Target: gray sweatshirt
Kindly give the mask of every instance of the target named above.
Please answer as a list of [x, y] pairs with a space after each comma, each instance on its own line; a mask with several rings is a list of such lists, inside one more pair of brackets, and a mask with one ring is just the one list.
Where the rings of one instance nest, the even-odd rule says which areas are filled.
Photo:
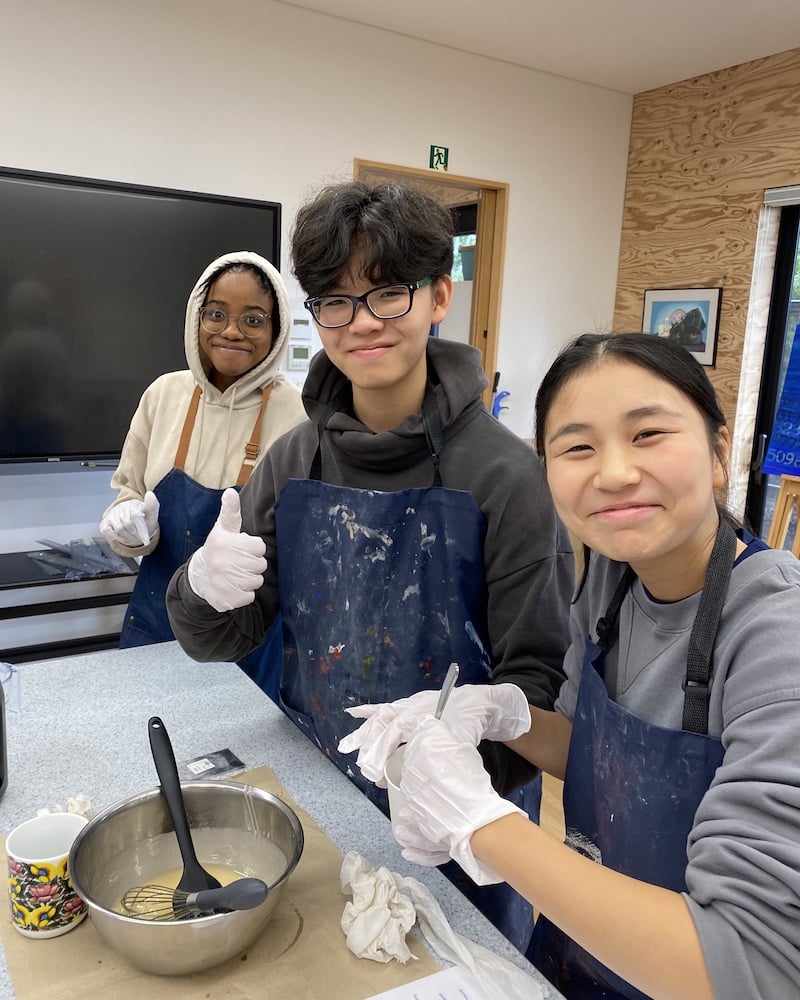
[[[532, 448], [486, 412], [480, 396], [486, 385], [479, 352], [467, 345], [431, 338], [427, 346], [428, 364], [444, 432], [440, 471], [445, 488], [472, 492], [486, 521], [484, 556], [488, 598], [487, 616], [494, 680], [517, 683], [533, 705], [551, 709], [563, 679], [562, 660], [568, 644], [568, 608], [573, 579], [572, 549], [567, 534], [556, 515], [541, 463]], [[243, 531], [263, 537], [269, 566], [254, 604], [228, 613], [218, 613], [190, 590], [184, 567], [172, 577], [166, 604], [175, 634], [189, 655], [201, 661], [238, 660], [259, 644], [279, 609], [277, 556], [274, 506], [288, 478], [307, 478], [318, 441], [316, 421], [346, 381], [322, 352], [314, 357], [302, 394], [311, 422], [300, 424], [273, 445], [241, 493]], [[344, 406], [329, 419], [322, 443], [322, 479], [327, 483], [361, 489], [389, 491], [432, 486], [434, 471], [420, 414], [412, 414], [391, 432], [373, 433]], [[488, 741], [480, 747], [499, 790], [506, 792], [530, 779], [532, 766], [501, 744]]]
[[[716, 996], [722, 1000], [777, 1000], [800, 996], [800, 646], [800, 562], [789, 553], [764, 549], [742, 559], [734, 566], [715, 647], [708, 734], [722, 739], [725, 757], [698, 809], [687, 846], [686, 899], [696, 925]], [[618, 641], [611, 646], [605, 660], [606, 685], [612, 699], [640, 718], [663, 727], [681, 729], [684, 677], [689, 638], [700, 594], [667, 605], [652, 599], [636, 579], [620, 610]], [[555, 707], [570, 719], [574, 716], [586, 635], [596, 639], [595, 624], [606, 608], [625, 566], [592, 554], [586, 580], [574, 604], [571, 626], [573, 644], [565, 660], [566, 679]]]

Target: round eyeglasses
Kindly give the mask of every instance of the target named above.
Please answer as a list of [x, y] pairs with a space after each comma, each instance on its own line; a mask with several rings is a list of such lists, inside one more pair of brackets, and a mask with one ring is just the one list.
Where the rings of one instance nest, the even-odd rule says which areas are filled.
[[379, 319], [395, 319], [406, 315], [412, 309], [414, 292], [420, 288], [432, 284], [432, 278], [425, 278], [414, 282], [402, 282], [377, 287], [359, 296], [335, 294], [312, 297], [305, 300], [304, 305], [312, 314], [317, 324], [324, 329], [334, 329], [349, 325], [354, 319], [359, 304], [363, 304], [373, 316]]
[[230, 316], [222, 309], [215, 307], [205, 307], [200, 310], [200, 324], [208, 333], [215, 334], [221, 333], [227, 328], [230, 321], [236, 320], [239, 331], [244, 336], [254, 340], [264, 333], [272, 316], [261, 311], [252, 311], [244, 313], [238, 316]]

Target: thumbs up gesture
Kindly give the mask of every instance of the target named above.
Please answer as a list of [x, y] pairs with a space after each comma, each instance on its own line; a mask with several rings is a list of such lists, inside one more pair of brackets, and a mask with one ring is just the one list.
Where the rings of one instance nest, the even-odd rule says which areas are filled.
[[255, 592], [263, 583], [263, 575], [267, 568], [264, 543], [261, 538], [241, 532], [241, 513], [239, 493], [229, 487], [222, 494], [220, 514], [205, 543], [191, 558], [188, 565], [188, 579], [191, 590], [219, 612], [226, 612], [252, 603], [255, 599]]

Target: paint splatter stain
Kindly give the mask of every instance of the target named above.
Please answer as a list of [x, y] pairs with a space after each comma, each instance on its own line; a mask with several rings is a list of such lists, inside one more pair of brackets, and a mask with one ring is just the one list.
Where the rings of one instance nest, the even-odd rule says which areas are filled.
[[472, 622], [467, 620], [464, 625], [464, 629], [468, 637], [474, 644], [480, 646], [483, 650], [483, 644]]
[[341, 653], [345, 647], [345, 643], [340, 643], [334, 646], [330, 645], [328, 649], [328, 654], [333, 656], [333, 658], [337, 660], [341, 658]]
[[[392, 538], [387, 534], [368, 527], [357, 522], [355, 513], [343, 505], [337, 505], [329, 509], [328, 515], [334, 522], [343, 526], [347, 532], [351, 540], [355, 540], [358, 535], [362, 535], [368, 539], [376, 541], [387, 547], [393, 544]], [[372, 558], [385, 558], [384, 553], [375, 553]]]
[[577, 829], [571, 827], [566, 830], [565, 842], [575, 850], [596, 862], [602, 864], [602, 854], [599, 846]]
[[421, 551], [425, 552], [431, 549], [437, 540], [437, 535], [435, 534], [428, 535], [428, 526], [425, 524], [421, 524], [420, 529], [422, 537], [420, 544]]

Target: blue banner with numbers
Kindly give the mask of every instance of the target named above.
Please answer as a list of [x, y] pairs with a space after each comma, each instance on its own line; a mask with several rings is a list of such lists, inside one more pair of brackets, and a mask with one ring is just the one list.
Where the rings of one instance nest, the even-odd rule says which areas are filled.
[[800, 324], [797, 325], [790, 351], [789, 362], [762, 470], [764, 474], [800, 476]]

